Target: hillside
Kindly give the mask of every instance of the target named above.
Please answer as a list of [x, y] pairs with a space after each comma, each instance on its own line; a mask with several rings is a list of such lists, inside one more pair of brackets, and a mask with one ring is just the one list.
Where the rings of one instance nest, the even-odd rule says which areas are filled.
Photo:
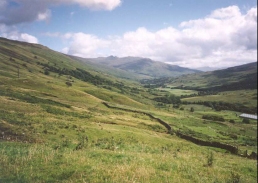
[[89, 69], [96, 71], [105, 75], [108, 74], [108, 75], [123, 79], [127, 79], [137, 81], [144, 79], [151, 79], [152, 77], [150, 76], [134, 73], [128, 71], [113, 67], [108, 65], [90, 61], [90, 59], [87, 59], [79, 57], [68, 55], [67, 56], [74, 60], [78, 61], [82, 63]]
[[91, 62], [95, 64], [99, 64], [113, 68], [114, 68], [131, 73], [136, 74], [140, 76], [144, 79], [158, 78], [163, 77], [174, 77], [186, 74], [194, 73], [198, 73], [202, 71], [200, 71], [186, 68], [174, 65], [167, 64], [160, 62], [154, 61], [150, 59], [146, 58], [134, 57], [125, 57], [121, 58], [113, 56], [108, 56], [110, 57], [89, 58], [77, 58], [80, 60], [87, 62]]
[[[167, 92], [143, 87], [140, 83], [119, 77], [111, 73], [105, 73], [106, 68], [95, 69], [95, 65], [88, 64], [52, 50], [42, 45], [32, 44], [0, 38], [0, 173], [0, 182], [126, 182], [180, 182], [184, 183], [195, 182], [232, 182], [236, 180], [253, 183], [257, 181], [257, 121], [250, 121], [246, 124], [237, 116], [238, 112], [229, 110], [217, 111], [202, 105], [180, 103], [179, 98], [171, 95]], [[170, 100], [177, 99], [181, 108], [175, 108], [172, 103], [157, 102], [154, 98], [168, 96]], [[215, 117], [215, 119], [203, 119], [204, 115]], [[194, 108], [194, 113], [189, 109]]]
[[165, 78], [158, 80], [147, 81], [148, 83], [157, 84], [164, 84], [169, 85], [173, 87], [176, 87], [188, 89], [207, 90], [226, 91], [234, 90], [251, 89], [257, 89], [257, 62], [253, 62], [255, 63], [251, 63], [243, 65], [232, 67], [225, 69], [208, 72], [190, 74], [175, 78]]

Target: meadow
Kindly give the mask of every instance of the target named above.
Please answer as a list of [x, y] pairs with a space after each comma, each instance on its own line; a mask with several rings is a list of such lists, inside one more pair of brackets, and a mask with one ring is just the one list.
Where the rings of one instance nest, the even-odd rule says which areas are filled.
[[191, 102], [198, 101], [219, 101], [231, 103], [239, 103], [249, 107], [257, 107], [257, 90], [239, 90], [235, 91], [229, 91], [219, 92], [218, 94], [214, 95], [199, 96], [188, 98], [183, 99], [183, 101], [187, 101]]

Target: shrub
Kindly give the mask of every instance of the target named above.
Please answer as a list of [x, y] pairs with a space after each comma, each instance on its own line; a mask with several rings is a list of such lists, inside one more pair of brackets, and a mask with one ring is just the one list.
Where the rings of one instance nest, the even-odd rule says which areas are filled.
[[246, 118], [245, 118], [241, 121], [246, 124], [250, 124], [250, 120]]
[[49, 132], [45, 129], [43, 132], [43, 133], [47, 134]]
[[68, 81], [65, 83], [68, 87], [72, 86], [72, 83]]
[[240, 181], [240, 175], [237, 173], [231, 172], [231, 178], [229, 182], [235, 183], [239, 183]]
[[192, 106], [190, 109], [190, 112], [194, 112], [194, 108]]
[[210, 152], [207, 157], [207, 166], [212, 166], [213, 165], [214, 157], [213, 152]]
[[234, 123], [236, 122], [232, 119], [230, 119], [229, 121], [230, 123]]
[[64, 147], [69, 147], [71, 144], [70, 139], [69, 141], [66, 137], [62, 142], [61, 146]]
[[74, 150], [79, 150], [84, 148], [88, 146], [88, 137], [85, 135], [81, 135], [83, 136], [79, 136], [78, 142], [79, 141], [77, 145]]
[[237, 139], [239, 137], [235, 134], [230, 134], [229, 136], [233, 139]]
[[44, 73], [45, 75], [49, 75], [49, 71], [48, 70], [44, 70]]
[[22, 65], [23, 67], [27, 67], [27, 66], [24, 62]]
[[222, 116], [212, 115], [203, 115], [202, 119], [206, 119], [211, 120], [224, 122], [225, 120]]

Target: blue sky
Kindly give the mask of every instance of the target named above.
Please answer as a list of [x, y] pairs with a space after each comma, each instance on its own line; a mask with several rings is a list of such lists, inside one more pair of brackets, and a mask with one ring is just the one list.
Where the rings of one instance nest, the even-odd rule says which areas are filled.
[[73, 55], [84, 57], [94, 57], [114, 55], [122, 57], [125, 56], [136, 56], [147, 57], [156, 60], [191, 68], [208, 67], [227, 67], [257, 61], [257, 0], [251, 0], [134, 0], [0, 0], [0, 36], [12, 39], [42, 44], [57, 51]]

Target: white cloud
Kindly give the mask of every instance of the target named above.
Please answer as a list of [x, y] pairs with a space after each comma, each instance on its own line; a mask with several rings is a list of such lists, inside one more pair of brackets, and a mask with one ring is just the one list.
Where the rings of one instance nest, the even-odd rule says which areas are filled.
[[43, 34], [44, 36], [51, 37], [60, 37], [63, 35], [59, 32], [47, 32]]
[[0, 34], [0, 36], [8, 39], [16, 40], [30, 43], [38, 43], [38, 39], [35, 37], [26, 33], [21, 33], [14, 31], [15, 32], [4, 33]]
[[26, 33], [21, 33], [18, 31], [17, 30], [14, 26], [7, 26], [3, 24], [0, 24], [0, 37], [3, 37], [9, 39], [21, 41], [32, 43], [38, 43], [38, 39], [35, 37]]
[[59, 0], [59, 2], [64, 2], [78, 4], [82, 6], [84, 6], [94, 10], [109, 10], [109, 11], [114, 9], [121, 4], [121, 0]]
[[[111, 11], [117, 7], [121, 4], [121, 0], [14, 0], [10, 1], [4, 0], [0, 0], [0, 36], [11, 39], [16, 40], [24, 41], [32, 43], [38, 43], [37, 38], [33, 36], [26, 33], [20, 33], [15, 27], [16, 23], [17, 24], [28, 22], [39, 21], [48, 21], [51, 16], [51, 11], [49, 8], [52, 6], [75, 4], [94, 10], [107, 10]], [[57, 33], [51, 36], [60, 37]], [[70, 37], [68, 34], [64, 36], [66, 39]], [[49, 37], [52, 33], [47, 33]], [[73, 15], [73, 13], [70, 14]]]
[[178, 29], [172, 27], [168, 27], [155, 32], [150, 31], [143, 27], [139, 28], [135, 31], [126, 32], [121, 36], [111, 36], [105, 39], [99, 38], [95, 36], [82, 33], [70, 33], [63, 36], [66, 39], [70, 39], [70, 44], [66, 49], [67, 53], [83, 57], [106, 56], [110, 55], [123, 56], [133, 56], [148, 57], [157, 60], [194, 68], [206, 66], [213, 67], [222, 67], [242, 64], [254, 61], [257, 61], [257, 7], [250, 9], [247, 13], [242, 14], [237, 6], [230, 6], [230, 7], [219, 9], [214, 11], [209, 15], [201, 19], [187, 21], [181, 23]]
[[239, 8], [237, 7], [239, 6], [229, 6], [229, 7], [218, 9], [212, 12], [210, 16], [208, 17], [222, 19], [235, 17], [240, 16], [241, 16], [241, 13]]
[[21, 33], [19, 36], [18, 40], [27, 42], [32, 43], [38, 43], [38, 39], [35, 37], [26, 33]]
[[[120, 5], [121, 4], [121, 0], [14, 0], [10, 1], [2, 0], [0, 2], [0, 23], [8, 25], [13, 25], [26, 22], [32, 22], [37, 20], [44, 21], [42, 20], [47, 20], [49, 19], [51, 15], [51, 10], [50, 12], [49, 7], [54, 6], [64, 5], [75, 4], [94, 10], [106, 10], [110, 11], [114, 9]], [[16, 3], [16, 6], [12, 6], [8, 3]]]
[[81, 33], [68, 33], [64, 35], [63, 38], [69, 39], [69, 44], [70, 44], [69, 48], [67, 47], [62, 50], [64, 53], [82, 57], [94, 57], [104, 55], [106, 54], [102, 52], [107, 48], [107, 47], [109, 44], [109, 42], [105, 40], [100, 39], [93, 35]]
[[51, 16], [51, 12], [48, 8], [46, 11], [42, 13], [38, 13], [37, 19], [38, 21], [42, 21], [49, 20]]

